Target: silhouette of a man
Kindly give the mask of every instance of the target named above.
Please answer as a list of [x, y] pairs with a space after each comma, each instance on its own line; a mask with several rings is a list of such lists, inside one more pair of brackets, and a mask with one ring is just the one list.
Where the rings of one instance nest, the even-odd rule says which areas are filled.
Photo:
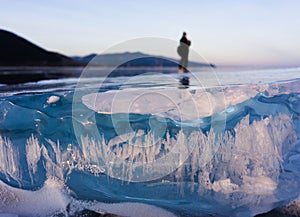
[[187, 68], [188, 66], [188, 62], [189, 46], [191, 45], [191, 41], [187, 39], [187, 35], [186, 32], [183, 32], [183, 34], [180, 40], [180, 44], [177, 51], [178, 51], [178, 53], [181, 58], [180, 62], [178, 66], [180, 74], [183, 70], [183, 72], [187, 73], [189, 72]]

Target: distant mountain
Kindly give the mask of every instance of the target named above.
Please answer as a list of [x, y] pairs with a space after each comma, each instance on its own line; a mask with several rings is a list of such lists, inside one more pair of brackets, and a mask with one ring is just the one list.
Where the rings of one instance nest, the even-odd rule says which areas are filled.
[[83, 65], [79, 63], [68, 57], [57, 53], [48, 51], [44, 49], [13, 33], [4, 30], [0, 30], [0, 66], [70, 66]]
[[[70, 57], [54, 52], [50, 52], [15, 34], [5, 30], [0, 30], [0, 84], [15, 84], [27, 82], [33, 82], [46, 79], [53, 79], [69, 77], [77, 77], [81, 74], [82, 67], [80, 67], [69, 69], [66, 68], [57, 70], [55, 66], [86, 66], [91, 60], [93, 64], [99, 66], [119, 66], [119, 69], [114, 71], [110, 76], [129, 76], [136, 75], [141, 73], [141, 69], [128, 71], [127, 67], [176, 67], [178, 60], [160, 56], [154, 56], [138, 52], [131, 52], [108, 54], [103, 54], [99, 55], [95, 54], [91, 54], [87, 56], [81, 57], [80, 56]], [[213, 64], [209, 64], [194, 62], [189, 62], [189, 66], [194, 67], [203, 67], [214, 66]], [[25, 66], [20, 70], [19, 66]], [[38, 69], [34, 67], [39, 66]]]
[[[90, 63], [91, 64], [97, 65], [112, 66], [116, 66], [120, 63], [124, 63], [119, 66], [122, 67], [160, 67], [158, 66], [165, 67], [176, 67], [179, 61], [175, 59], [170, 58], [161, 56], [155, 56], [138, 52], [123, 52], [125, 53], [102, 54], [96, 55], [98, 54], [91, 54], [83, 57], [77, 56], [72, 57], [73, 60], [86, 64]], [[190, 61], [189, 64], [190, 67], [215, 67], [213, 64], [209, 64]]]
[[76, 61], [79, 62], [87, 64], [88, 63], [95, 57], [98, 55], [96, 54], [91, 54], [87, 55], [82, 57], [83, 56], [72, 56], [71, 58]]
[[[160, 56], [155, 56], [138, 52], [129, 52], [109, 54], [92, 54], [82, 57], [78, 56], [70, 57], [54, 52], [48, 51], [15, 34], [5, 30], [0, 30], [0, 66], [82, 66], [88, 64], [92, 59], [94, 65], [107, 66], [116, 66], [123, 62], [120, 66], [121, 67], [173, 67], [177, 66], [178, 60]], [[190, 61], [189, 64], [190, 67], [201, 67], [214, 66], [213, 64], [209, 64]]]

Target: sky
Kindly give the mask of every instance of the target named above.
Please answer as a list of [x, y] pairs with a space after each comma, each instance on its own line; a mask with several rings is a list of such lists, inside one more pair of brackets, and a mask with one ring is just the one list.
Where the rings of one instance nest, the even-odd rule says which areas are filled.
[[[48, 50], [59, 52], [68, 55], [86, 55], [92, 53], [100, 53], [116, 45], [136, 38], [151, 37], [164, 38], [178, 42], [183, 31], [186, 31], [192, 43], [191, 49], [199, 54], [209, 62], [221, 65], [270, 66], [300, 66], [300, 0], [229, 0], [207, 1], [197, 0], [193, 1], [145, 0], [63, 0], [0, 0], [0, 28], [11, 31]], [[164, 50], [160, 55], [178, 58], [176, 51]], [[137, 46], [135, 51], [158, 54], [149, 50], [140, 50]], [[115, 50], [123, 53], [124, 50]]]

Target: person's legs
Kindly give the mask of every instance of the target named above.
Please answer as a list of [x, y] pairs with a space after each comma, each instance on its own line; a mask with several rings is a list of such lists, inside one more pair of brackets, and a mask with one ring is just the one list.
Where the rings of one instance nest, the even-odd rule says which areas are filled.
[[179, 72], [182, 72], [183, 68], [183, 65], [184, 61], [182, 56], [178, 65], [178, 68]]
[[188, 55], [184, 55], [186, 56], [182, 57], [182, 65], [184, 72], [189, 72], [187, 68], [188, 66]]
[[182, 67], [182, 62], [183, 64], [182, 57], [178, 65], [178, 69], [182, 69], [183, 65]]
[[182, 69], [185, 73], [189, 72], [187, 68], [188, 64], [188, 58], [189, 50], [187, 45], [183, 46], [181, 55], [181, 59], [179, 65], [178, 64], [179, 72], [182, 72]]

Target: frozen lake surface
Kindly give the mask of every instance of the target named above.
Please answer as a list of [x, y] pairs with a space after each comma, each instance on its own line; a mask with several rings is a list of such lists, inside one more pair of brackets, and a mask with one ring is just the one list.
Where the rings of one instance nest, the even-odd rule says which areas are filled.
[[0, 209], [2, 213], [20, 216], [71, 216], [87, 210], [97, 213], [111, 213], [124, 216], [252, 216], [269, 211], [277, 207], [286, 205], [300, 196], [300, 68], [265, 70], [233, 71], [210, 71], [194, 69], [190, 75], [190, 85], [183, 85], [178, 82], [178, 76], [174, 69], [131, 69], [135, 72], [130, 77], [130, 68], [126, 72], [126, 76], [119, 76], [119, 72], [113, 76], [105, 76], [106, 72], [103, 68], [97, 77], [97, 68], [83, 70], [79, 79], [79, 71], [74, 72], [78, 77], [53, 79], [9, 85], [0, 83]]

